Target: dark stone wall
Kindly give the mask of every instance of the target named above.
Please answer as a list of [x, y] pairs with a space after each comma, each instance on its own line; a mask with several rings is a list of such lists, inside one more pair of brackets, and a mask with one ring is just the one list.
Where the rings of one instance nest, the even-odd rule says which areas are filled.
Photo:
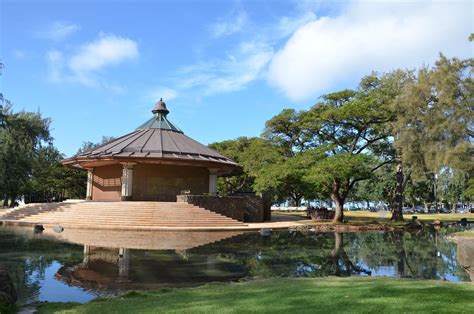
[[185, 202], [237, 220], [244, 222], [263, 222], [269, 215], [265, 210], [265, 205], [264, 201], [261, 197], [253, 196], [221, 196], [199, 195], [178, 195], [177, 198], [178, 202]]

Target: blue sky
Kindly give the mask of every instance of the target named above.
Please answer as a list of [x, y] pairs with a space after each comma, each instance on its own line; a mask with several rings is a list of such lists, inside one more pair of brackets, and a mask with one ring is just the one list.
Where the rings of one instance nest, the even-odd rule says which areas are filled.
[[104, 136], [118, 136], [132, 131], [150, 116], [154, 103], [162, 96], [171, 112], [169, 117], [188, 135], [205, 144], [241, 136], [259, 136], [266, 121], [284, 108], [306, 109], [316, 102], [319, 96], [325, 93], [355, 86], [360, 77], [373, 71], [388, 71], [395, 68], [411, 68], [425, 64], [432, 64], [441, 51], [449, 57], [468, 57], [473, 55], [473, 47], [466, 39], [473, 30], [473, 5], [471, 1], [448, 2], [381, 2], [245, 1], [15, 1], [1, 0], [1, 58], [5, 66], [1, 80], [1, 91], [14, 105], [14, 110], [40, 111], [44, 116], [52, 118], [52, 133], [55, 145], [68, 156], [75, 153], [83, 141], [99, 141]]

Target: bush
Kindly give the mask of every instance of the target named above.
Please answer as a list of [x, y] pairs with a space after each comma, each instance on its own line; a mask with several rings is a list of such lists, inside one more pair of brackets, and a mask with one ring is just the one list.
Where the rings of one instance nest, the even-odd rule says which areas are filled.
[[318, 220], [327, 219], [333, 219], [335, 214], [335, 212], [325, 207], [320, 207], [322, 208], [316, 207], [308, 207], [306, 210], [307, 216], [311, 218], [312, 219]]

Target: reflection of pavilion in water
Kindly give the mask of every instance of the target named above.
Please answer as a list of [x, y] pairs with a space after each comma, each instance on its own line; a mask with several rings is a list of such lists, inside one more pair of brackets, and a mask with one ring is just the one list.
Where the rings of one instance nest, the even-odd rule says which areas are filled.
[[71, 243], [83, 245], [84, 253], [82, 263], [70, 266], [66, 265], [58, 270], [55, 277], [69, 285], [78, 286], [88, 290], [97, 290], [110, 291], [198, 285], [206, 282], [235, 280], [244, 277], [246, 273], [244, 268], [216, 254], [208, 254], [204, 255], [189, 253], [190, 249], [209, 244], [242, 234], [242, 232], [198, 231], [183, 231], [137, 232], [131, 231], [106, 231], [75, 229], [67, 229], [60, 233], [49, 231], [44, 232], [45, 237]]

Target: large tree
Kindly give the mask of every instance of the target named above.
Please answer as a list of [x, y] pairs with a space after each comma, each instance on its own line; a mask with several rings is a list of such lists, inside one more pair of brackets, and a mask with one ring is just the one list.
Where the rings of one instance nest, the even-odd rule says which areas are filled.
[[30, 179], [34, 165], [34, 162], [37, 157], [39, 151], [44, 144], [51, 141], [49, 130], [50, 120], [41, 117], [40, 113], [26, 112], [13, 113], [10, 107], [3, 110], [3, 126], [0, 130], [0, 192], [3, 197], [4, 202], [4, 206], [8, 206], [8, 199], [12, 207], [16, 198], [28, 190]]
[[441, 55], [439, 59], [433, 67], [424, 67], [419, 70], [410, 82], [406, 84], [399, 96], [394, 99], [393, 106], [396, 117], [392, 123], [395, 145], [400, 166], [409, 168], [413, 177], [417, 179], [428, 179], [432, 181], [435, 189], [437, 176], [444, 170], [466, 172], [469, 178], [474, 174], [473, 146], [472, 141], [474, 132], [473, 127], [474, 123], [473, 116], [474, 112], [473, 95], [474, 87], [472, 78], [473, 60], [448, 59]]
[[64, 167], [61, 162], [65, 157], [53, 145], [41, 147], [39, 150], [33, 166], [29, 191], [24, 198], [29, 202], [45, 201], [53, 198], [60, 200], [67, 198], [84, 198], [86, 190], [86, 171], [79, 169], [72, 169]]
[[224, 177], [219, 179], [218, 189], [221, 194], [228, 194], [236, 192], [254, 192], [268, 196], [277, 201], [292, 200], [295, 205], [299, 206], [303, 197], [309, 198], [315, 191], [305, 178], [308, 162], [301, 155], [291, 156], [288, 151], [287, 144], [278, 143], [262, 138], [250, 138], [242, 137], [235, 140], [229, 140], [217, 143], [210, 144], [210, 147], [217, 150], [237, 162], [243, 167], [243, 171], [242, 175], [228, 178]]
[[393, 119], [393, 113], [390, 109], [383, 83], [377, 76], [371, 75], [361, 80], [358, 90], [345, 90], [323, 96], [322, 101], [318, 103], [307, 112], [303, 113], [301, 118], [304, 135], [311, 135], [313, 145], [325, 150], [326, 158], [315, 162], [308, 176], [316, 186], [322, 187], [329, 195], [335, 204], [335, 213], [334, 222], [343, 222], [343, 207], [347, 197], [354, 186], [357, 182], [370, 178], [371, 174], [385, 164], [393, 162], [393, 152], [390, 142], [390, 131], [387, 123]]

